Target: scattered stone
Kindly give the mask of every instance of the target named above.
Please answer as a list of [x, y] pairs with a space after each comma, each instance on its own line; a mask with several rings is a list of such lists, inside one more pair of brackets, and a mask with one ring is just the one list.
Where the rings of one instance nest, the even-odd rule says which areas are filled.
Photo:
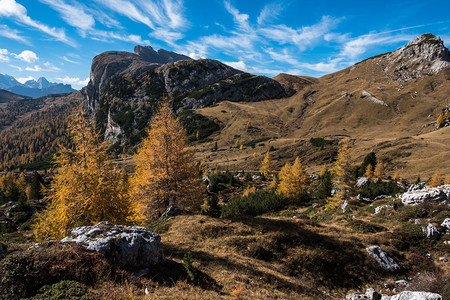
[[450, 194], [450, 185], [444, 185], [439, 187], [433, 188], [424, 188], [420, 190], [413, 190], [406, 192], [401, 195], [401, 200], [404, 205], [417, 205], [426, 202], [435, 202], [444, 201], [448, 199], [447, 190]]
[[214, 190], [214, 186], [209, 184], [207, 186], [207, 192], [212, 193]]
[[209, 183], [209, 176], [203, 176], [202, 179], [203, 182], [208, 181]]
[[383, 209], [389, 210], [387, 209], [394, 209], [394, 207], [395, 206], [391, 205], [385, 204], [387, 205], [382, 205], [375, 208], [375, 214], [379, 214]]
[[365, 177], [362, 177], [358, 178], [358, 179], [355, 185], [355, 186], [359, 188], [367, 184], [368, 184], [369, 180], [369, 178]]
[[427, 259], [432, 259], [432, 257], [430, 253], [426, 253], [426, 255], [425, 255]]
[[367, 289], [365, 294], [360, 294], [354, 293], [346, 295], [346, 299], [351, 300], [381, 300], [382, 298], [382, 296], [373, 289], [372, 288], [368, 288], [370, 289]]
[[390, 271], [396, 271], [400, 269], [400, 266], [385, 252], [379, 247], [379, 246], [376, 245], [366, 248], [367, 251], [370, 256], [376, 260], [383, 269]]
[[404, 291], [400, 293], [391, 297], [390, 300], [442, 300], [442, 299], [441, 295], [434, 293], [419, 291]]
[[167, 209], [160, 217], [161, 218], [174, 217], [178, 215], [181, 215], [184, 211], [184, 210], [178, 207], [174, 204], [171, 204]]
[[447, 245], [450, 245], [450, 241], [444, 241], [443, 243]]
[[444, 262], [448, 262], [448, 259], [444, 257], [440, 257], [439, 260], [440, 261]]
[[441, 224], [441, 226], [447, 230], [450, 230], [450, 218], [446, 218]]
[[388, 195], [380, 195], [376, 197], [375, 196], [375, 200], [379, 200], [388, 198], [392, 198], [392, 196]]
[[414, 224], [421, 224], [422, 223], [421, 219], [415, 219], [414, 222]]
[[115, 261], [122, 267], [135, 270], [141, 270], [147, 268], [151, 265], [161, 262], [165, 260], [161, 238], [158, 234], [148, 231], [146, 228], [138, 226], [113, 225], [107, 222], [101, 222], [93, 226], [86, 226], [74, 228], [71, 233], [71, 237], [66, 237], [60, 242], [74, 242], [89, 250], [95, 251], [104, 254], [106, 257]]
[[395, 282], [397, 286], [406, 287], [408, 284], [409, 283], [405, 280], [399, 280], [395, 281]]
[[241, 173], [239, 173], [233, 177], [240, 178], [241, 178], [245, 176]]
[[261, 176], [257, 175], [253, 175], [252, 178], [252, 180], [257, 180], [261, 178]]
[[429, 223], [426, 228], [426, 234], [428, 239], [433, 240], [437, 240], [441, 237], [441, 233], [435, 226], [430, 223]]
[[340, 204], [340, 207], [342, 210], [344, 214], [348, 205], [348, 201], [346, 199], [344, 202]]

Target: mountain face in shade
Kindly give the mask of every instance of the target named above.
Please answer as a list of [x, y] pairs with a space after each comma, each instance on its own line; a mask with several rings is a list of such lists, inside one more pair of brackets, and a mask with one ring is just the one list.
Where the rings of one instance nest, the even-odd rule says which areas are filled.
[[29, 99], [29, 97], [24, 96], [15, 94], [6, 90], [0, 89], [0, 103], [7, 103], [13, 101], [21, 100], [25, 99]]
[[23, 95], [23, 96], [35, 98], [41, 97], [50, 94], [59, 94], [70, 93], [76, 91], [69, 84], [55, 83], [49, 82], [45, 77], [41, 77], [37, 80], [30, 80], [22, 84], [13, 77], [5, 74], [0, 74], [0, 88], [11, 92], [15, 94]]
[[9, 75], [5, 74], [0, 74], [0, 89], [7, 89], [14, 86], [19, 85], [21, 85], [15, 78]]

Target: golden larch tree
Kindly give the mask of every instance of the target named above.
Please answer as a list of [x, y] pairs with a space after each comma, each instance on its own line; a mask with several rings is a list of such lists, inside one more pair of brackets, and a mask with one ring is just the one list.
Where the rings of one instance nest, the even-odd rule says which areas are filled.
[[396, 171], [393, 176], [392, 179], [395, 181], [399, 181], [400, 180], [400, 176], [398, 171]]
[[271, 170], [271, 163], [270, 152], [267, 152], [262, 162], [262, 164], [260, 168], [260, 172], [266, 176], [268, 176]]
[[342, 140], [338, 149], [338, 153], [336, 162], [334, 163], [333, 172], [333, 183], [336, 190], [333, 196], [328, 198], [326, 208], [330, 209], [334, 209], [338, 207], [341, 203], [349, 197], [349, 190], [351, 185], [352, 179], [351, 153], [349, 144], [350, 140], [346, 138]]
[[200, 196], [201, 192], [198, 167], [193, 160], [193, 153], [187, 146], [187, 136], [185, 131], [174, 114], [169, 101], [164, 101], [161, 105], [159, 112], [155, 116], [148, 131], [148, 137], [144, 139], [134, 158], [136, 165], [135, 172], [131, 179], [131, 198], [136, 204], [136, 216], [139, 222], [145, 222], [154, 219], [162, 213], [169, 205], [174, 204], [190, 208], [198, 208], [201, 204], [202, 200]]
[[379, 161], [376, 166], [374, 172], [374, 177], [378, 179], [383, 179], [385, 176], [384, 165], [382, 161]]
[[107, 154], [108, 143], [100, 141], [93, 122], [89, 121], [80, 109], [77, 114], [73, 115], [69, 126], [73, 144], [73, 148], [61, 147], [54, 158], [55, 164], [59, 166], [51, 184], [51, 188], [46, 195], [46, 199], [49, 203], [48, 208], [37, 214], [36, 222], [33, 227], [36, 238], [42, 240], [47, 238], [58, 239], [62, 237], [70, 230], [75, 227], [95, 224], [101, 221], [109, 221], [116, 224], [126, 224], [131, 223], [132, 208], [128, 196], [128, 185], [125, 173], [116, 169], [110, 162], [111, 157]]
[[366, 170], [364, 176], [370, 179], [374, 177], [374, 173], [372, 164], [369, 163], [366, 168]]
[[429, 184], [430, 187], [436, 187], [440, 186], [444, 184], [444, 180], [439, 171], [439, 170], [435, 172], [430, 181]]
[[320, 171], [319, 176], [321, 178], [325, 175], [328, 170], [327, 166], [325, 165], [323, 165]]
[[282, 169], [279, 174], [280, 180], [278, 191], [280, 193], [292, 201], [299, 200], [302, 195], [307, 192], [308, 184], [308, 180], [302, 164], [301, 163], [300, 158], [297, 157], [295, 160], [293, 165], [286, 164]]

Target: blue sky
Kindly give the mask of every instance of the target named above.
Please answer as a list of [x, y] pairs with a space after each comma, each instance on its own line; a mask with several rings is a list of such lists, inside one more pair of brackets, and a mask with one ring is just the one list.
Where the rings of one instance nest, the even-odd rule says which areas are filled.
[[24, 0], [0, 0], [0, 73], [10, 74], [21, 81], [44, 76], [51, 81], [69, 83], [76, 88], [84, 87], [89, 77], [91, 61], [94, 56], [108, 50], [120, 50], [132, 52], [135, 44], [150, 45], [156, 49], [163, 48], [188, 55], [195, 59], [202, 58], [217, 59], [241, 70], [272, 77], [281, 72], [318, 77], [344, 68], [368, 57], [396, 49], [420, 34], [428, 32], [441, 36], [447, 47], [450, 43], [450, 1], [306, 1], [284, 0], [277, 1], [197, 0]]

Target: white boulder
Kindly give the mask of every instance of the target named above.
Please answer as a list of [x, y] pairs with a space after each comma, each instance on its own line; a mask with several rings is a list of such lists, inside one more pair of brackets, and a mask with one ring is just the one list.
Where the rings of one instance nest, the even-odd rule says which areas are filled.
[[401, 195], [401, 200], [404, 205], [416, 205], [420, 204], [424, 202], [437, 202], [447, 200], [450, 195], [450, 185], [444, 185], [434, 188], [430, 188], [426, 187], [422, 189], [418, 190], [414, 190], [406, 192]]
[[367, 251], [370, 256], [376, 260], [383, 269], [390, 271], [396, 271], [400, 269], [400, 266], [385, 252], [379, 247], [379, 246], [376, 245], [366, 248]]
[[418, 291], [404, 291], [400, 293], [391, 297], [390, 300], [442, 300], [442, 296], [438, 294], [434, 293]]

